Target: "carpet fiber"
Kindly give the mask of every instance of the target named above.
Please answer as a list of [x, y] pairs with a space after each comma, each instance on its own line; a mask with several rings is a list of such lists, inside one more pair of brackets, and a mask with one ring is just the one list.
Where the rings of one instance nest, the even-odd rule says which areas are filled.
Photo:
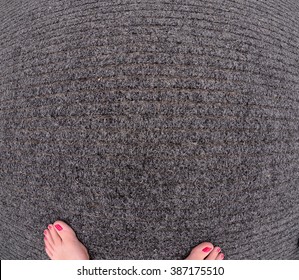
[[48, 224], [60, 219], [68, 223], [88, 249], [92, 259], [183, 259], [195, 245], [206, 240], [221, 247], [226, 259], [299, 259], [299, 3], [295, 0], [212, 0], [160, 1], [156, 0], [96, 1], [36, 0], [10, 1], [0, 0], [0, 259], [49, 259], [44, 251], [43, 231]]

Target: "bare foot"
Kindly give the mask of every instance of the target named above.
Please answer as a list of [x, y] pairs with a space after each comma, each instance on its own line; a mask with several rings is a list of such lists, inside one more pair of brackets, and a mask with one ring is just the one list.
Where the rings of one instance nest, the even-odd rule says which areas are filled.
[[220, 247], [214, 247], [212, 243], [208, 242], [204, 242], [194, 247], [189, 255], [186, 259], [187, 260], [220, 260], [224, 259], [224, 254], [219, 252], [221, 252], [221, 251]]
[[55, 224], [50, 224], [44, 232], [45, 251], [51, 260], [89, 260], [88, 252], [86, 248], [77, 238], [75, 233], [72, 228], [62, 221], [59, 220], [53, 223]]
[[[53, 224], [49, 224], [47, 229], [44, 232], [45, 251], [51, 260], [89, 260], [89, 256], [88, 252], [86, 248], [77, 238], [75, 233], [72, 228], [62, 221], [58, 220]], [[189, 255], [185, 260], [220, 260], [224, 259], [224, 255], [219, 247], [214, 247], [212, 243], [208, 242], [203, 242], [192, 249], [191, 253]]]

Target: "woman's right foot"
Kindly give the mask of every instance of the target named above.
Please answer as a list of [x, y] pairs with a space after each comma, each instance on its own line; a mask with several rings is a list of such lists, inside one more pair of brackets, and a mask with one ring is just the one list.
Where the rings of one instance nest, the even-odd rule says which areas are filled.
[[221, 251], [220, 247], [214, 247], [212, 243], [208, 242], [203, 242], [192, 249], [191, 253], [189, 255], [186, 259], [187, 260], [222, 260], [224, 259], [224, 255]]

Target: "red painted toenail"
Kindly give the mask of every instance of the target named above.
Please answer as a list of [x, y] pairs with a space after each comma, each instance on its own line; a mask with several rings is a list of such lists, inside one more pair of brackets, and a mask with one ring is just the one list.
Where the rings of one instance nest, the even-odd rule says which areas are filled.
[[219, 248], [218, 247], [217, 252], [220, 252], [221, 250], [221, 248]]
[[50, 229], [53, 227], [50, 225], [47, 227]]
[[47, 240], [46, 236], [44, 236], [44, 240]]
[[45, 229], [44, 232], [45, 236], [47, 233], [47, 231]]
[[55, 226], [57, 230], [61, 231], [63, 228], [58, 224], [55, 225]]
[[201, 251], [205, 252], [209, 252], [212, 248], [208, 247], [206, 247]]

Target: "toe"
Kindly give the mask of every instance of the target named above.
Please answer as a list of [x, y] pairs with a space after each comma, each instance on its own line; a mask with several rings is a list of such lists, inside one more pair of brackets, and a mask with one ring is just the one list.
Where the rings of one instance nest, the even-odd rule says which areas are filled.
[[54, 243], [54, 242], [50, 232], [47, 228], [45, 231], [44, 229], [44, 241], [47, 241], [51, 246], [53, 249]]
[[209, 242], [204, 242], [200, 244], [193, 248], [190, 254], [186, 259], [187, 260], [202, 260], [208, 256], [214, 248], [213, 244]]
[[44, 234], [45, 240], [47, 240], [53, 248], [54, 244], [54, 242], [51, 235], [50, 230], [46, 229], [45, 231], [44, 229]]
[[217, 257], [216, 256], [216, 260], [223, 260], [224, 258], [224, 254], [223, 253], [219, 253]]
[[211, 252], [205, 259], [206, 260], [215, 260], [219, 254], [220, 250], [221, 251], [220, 247], [214, 247], [214, 248]]
[[53, 248], [53, 244], [50, 244], [52, 243], [48, 240], [50, 239], [45, 236], [44, 238], [45, 248], [46, 246], [49, 250], [53, 251], [54, 249]]
[[60, 220], [54, 222], [54, 226], [56, 233], [60, 236], [62, 240], [65, 238], [73, 238], [73, 237], [77, 238], [75, 233], [73, 229], [68, 225], [64, 222]]
[[46, 253], [51, 260], [53, 256], [53, 255], [52, 251], [47, 247], [45, 245], [45, 249]]
[[52, 224], [51, 224], [48, 226], [51, 237], [53, 241], [53, 244], [56, 245], [61, 243], [61, 239], [56, 230], [55, 229], [54, 225]]

